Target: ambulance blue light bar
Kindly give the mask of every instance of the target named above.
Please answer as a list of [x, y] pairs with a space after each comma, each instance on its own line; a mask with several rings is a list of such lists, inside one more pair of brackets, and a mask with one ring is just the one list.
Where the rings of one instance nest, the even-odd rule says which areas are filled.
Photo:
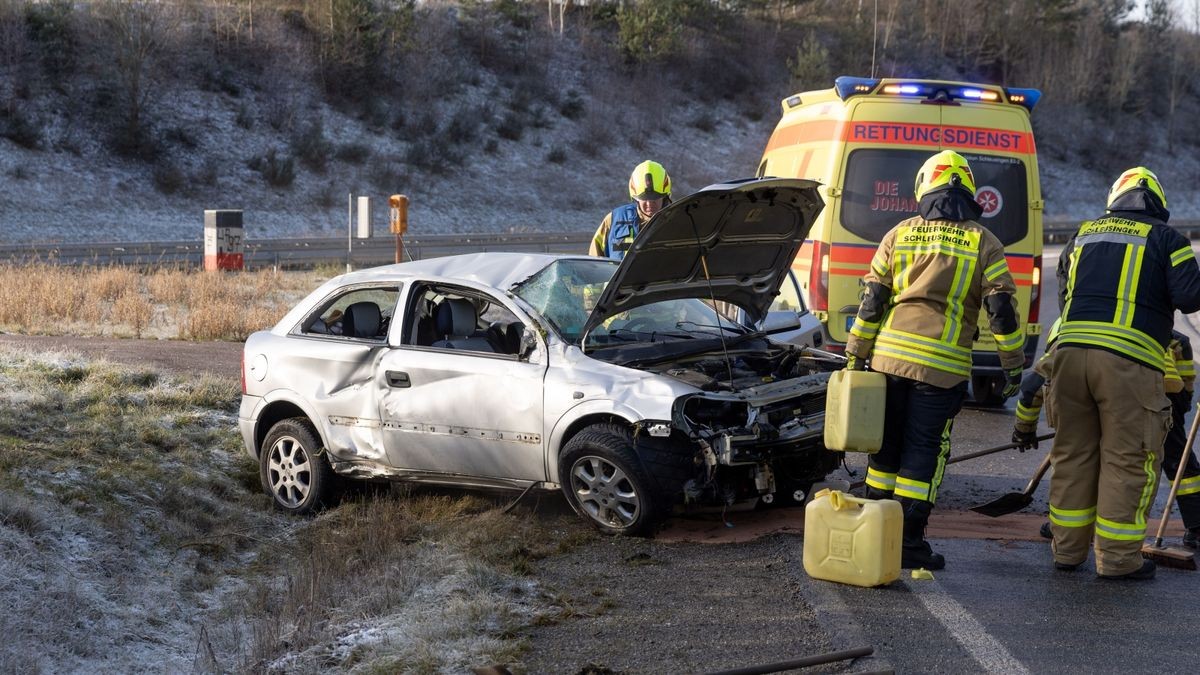
[[881, 80], [872, 78], [861, 78], [842, 76], [835, 79], [835, 89], [842, 100], [859, 95], [871, 94], [920, 98], [951, 105], [957, 100], [999, 103], [1007, 102], [1025, 107], [1030, 111], [1040, 98], [1041, 94], [1039, 90], [1014, 88], [1002, 89], [984, 86], [967, 86], [936, 82], [895, 82], [886, 84], [880, 87]]
[[1031, 111], [1038, 102], [1042, 94], [1040, 90], [1028, 88], [1008, 88], [1005, 90], [1010, 103], [1020, 105]]
[[855, 95], [868, 94], [874, 91], [879, 83], [878, 79], [851, 77], [845, 76], [841, 76], [835, 79], [835, 88], [840, 98], [843, 100]]

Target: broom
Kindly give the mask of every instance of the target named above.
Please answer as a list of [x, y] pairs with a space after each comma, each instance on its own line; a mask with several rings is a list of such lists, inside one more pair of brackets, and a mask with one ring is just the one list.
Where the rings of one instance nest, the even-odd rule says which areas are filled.
[[1194, 553], [1184, 548], [1163, 546], [1163, 537], [1168, 519], [1181, 481], [1188, 456], [1191, 452], [1200, 421], [1200, 404], [1198, 404], [1185, 445], [1181, 453], [1179, 463], [1157, 532], [1153, 545], [1144, 545], [1141, 552], [1144, 557], [1166, 567], [1193, 570], [1197, 569]]

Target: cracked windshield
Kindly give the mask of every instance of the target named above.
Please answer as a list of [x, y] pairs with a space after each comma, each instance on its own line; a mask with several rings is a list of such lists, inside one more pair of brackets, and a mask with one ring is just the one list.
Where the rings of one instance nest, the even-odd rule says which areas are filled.
[[[720, 313], [704, 300], [688, 298], [650, 304], [608, 317], [588, 335], [588, 347], [593, 348], [619, 344], [744, 334], [749, 331], [729, 317], [736, 311], [731, 307]], [[515, 289], [515, 293], [551, 322], [564, 339], [574, 344], [580, 344], [584, 324], [617, 268], [615, 263], [599, 260], [562, 260], [551, 264]]]

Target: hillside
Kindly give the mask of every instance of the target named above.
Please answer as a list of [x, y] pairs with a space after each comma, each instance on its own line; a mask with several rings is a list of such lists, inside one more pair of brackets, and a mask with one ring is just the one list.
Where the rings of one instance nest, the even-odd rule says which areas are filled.
[[[1034, 114], [1048, 220], [1072, 219], [1094, 214], [1117, 171], [1144, 163], [1161, 175], [1176, 218], [1200, 218], [1198, 130], [1175, 122], [1200, 112], [1195, 90], [1196, 39], [1166, 7], [1135, 22], [1114, 0], [994, 3], [981, 29], [958, 9], [946, 10], [933, 25], [921, 21], [941, 3], [880, 0], [877, 14], [846, 11], [853, 3], [829, 1], [712, 3], [694, 0], [566, 5], [525, 2], [381, 2], [368, 0], [150, 3], [0, 0], [0, 243], [199, 239], [205, 208], [244, 208], [247, 237], [330, 236], [345, 233], [347, 194], [409, 194], [414, 232], [589, 231], [612, 206], [623, 201], [627, 171], [647, 156], [665, 163], [680, 194], [726, 178], [750, 176], [778, 116], [780, 100], [797, 91], [827, 87], [838, 74], [876, 73], [975, 80], [1042, 88], [1046, 96]], [[382, 208], [377, 208], [377, 233], [386, 234]], [[1150, 54], [1169, 41], [1166, 59]], [[1017, 45], [1002, 30], [1028, 38]]]

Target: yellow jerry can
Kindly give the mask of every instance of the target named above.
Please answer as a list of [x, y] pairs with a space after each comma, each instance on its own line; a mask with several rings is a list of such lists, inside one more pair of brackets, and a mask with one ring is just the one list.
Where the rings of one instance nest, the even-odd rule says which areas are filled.
[[839, 491], [822, 490], [805, 508], [803, 563], [805, 571], [814, 578], [867, 587], [888, 584], [900, 577], [903, 516], [900, 504], [894, 500], [873, 500], [858, 498]]
[[886, 395], [886, 377], [883, 373], [847, 370], [839, 370], [831, 375], [828, 386], [824, 432], [824, 444], [830, 450], [874, 453], [880, 449], [882, 444]]

